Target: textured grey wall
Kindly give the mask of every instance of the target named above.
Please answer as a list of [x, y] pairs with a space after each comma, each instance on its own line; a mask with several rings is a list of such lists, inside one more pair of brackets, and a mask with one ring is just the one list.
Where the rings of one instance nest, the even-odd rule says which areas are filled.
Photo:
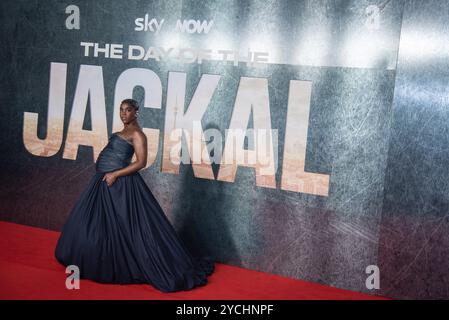
[[[24, 149], [22, 136], [24, 111], [40, 113], [38, 135], [45, 138], [50, 62], [62, 62], [68, 65], [66, 116], [70, 114], [80, 64], [102, 65], [108, 118], [112, 118], [113, 96], [117, 77], [126, 69], [137, 67], [155, 70], [163, 85], [162, 110], [143, 110], [141, 126], [163, 130], [168, 71], [182, 71], [188, 74], [186, 103], [190, 100], [202, 74], [221, 74], [222, 79], [202, 121], [203, 129], [216, 128], [222, 132], [228, 127], [240, 76], [268, 78], [272, 127], [279, 130], [279, 163], [283, 162], [283, 154], [289, 80], [309, 80], [313, 82], [307, 145], [306, 171], [330, 174], [329, 197], [280, 190], [281, 165], [276, 173], [277, 189], [255, 187], [254, 170], [239, 168], [234, 183], [193, 178], [192, 167], [182, 164], [179, 176], [161, 172], [162, 136], [156, 162], [141, 173], [177, 229], [192, 249], [209, 253], [222, 262], [348, 289], [401, 298], [449, 298], [447, 196], [448, 187], [447, 126], [447, 49], [447, 40], [448, 3], [444, 1], [340, 1], [208, 1], [203, 3], [188, 1], [2, 1], [1, 6], [1, 35], [0, 56], [3, 66], [0, 76], [2, 129], [0, 194], [2, 206], [0, 219], [57, 230], [61, 228], [71, 207], [94, 171], [91, 148], [81, 146], [76, 161], [62, 158], [62, 150], [53, 157], [35, 157]], [[151, 45], [163, 45], [176, 39], [178, 43], [201, 47], [210, 45], [239, 48], [262, 43], [260, 50], [272, 53], [273, 62], [261, 68], [237, 67], [216, 61], [190, 65], [172, 62], [136, 61], [81, 57], [79, 41]], [[176, 37], [167, 33], [166, 38], [133, 31], [134, 19], [148, 13], [152, 16], [165, 18], [167, 26], [179, 18], [213, 19], [215, 23], [210, 35]], [[65, 30], [66, 6], [77, 4], [81, 12], [81, 30]], [[381, 290], [367, 290], [365, 267], [375, 264], [380, 266]], [[366, 27], [366, 7], [376, 5], [379, 10], [379, 27], [372, 30]], [[141, 101], [145, 93], [137, 88], [133, 97]], [[89, 128], [91, 120], [87, 115], [84, 128]], [[214, 166], [215, 177], [219, 168]]]
[[449, 3], [445, 1], [408, 1], [405, 5], [395, 89], [390, 140], [384, 190], [384, 199], [379, 246], [379, 265], [383, 273], [384, 292], [389, 295], [410, 298], [449, 298], [449, 292], [449, 160], [449, 46]]

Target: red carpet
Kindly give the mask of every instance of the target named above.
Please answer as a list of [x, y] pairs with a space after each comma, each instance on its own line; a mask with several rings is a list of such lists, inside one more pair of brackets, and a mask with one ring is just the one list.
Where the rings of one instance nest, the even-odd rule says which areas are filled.
[[172, 293], [162, 293], [148, 285], [124, 285], [102, 284], [87, 280], [80, 280], [80, 290], [68, 290], [65, 286], [65, 268], [56, 261], [53, 254], [55, 246], [59, 233], [43, 229], [12, 223], [0, 221], [0, 299], [118, 299], [151, 300], [174, 299], [188, 300], [192, 299], [235, 300], [279, 300], [320, 299], [382, 299], [378, 297], [280, 276], [246, 269], [217, 263], [216, 270], [209, 278], [209, 283], [205, 286], [196, 288], [190, 291], [184, 291]]

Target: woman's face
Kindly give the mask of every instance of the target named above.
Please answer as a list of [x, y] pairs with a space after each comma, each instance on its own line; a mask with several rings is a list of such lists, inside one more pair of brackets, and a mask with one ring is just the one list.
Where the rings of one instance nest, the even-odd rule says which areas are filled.
[[125, 124], [129, 123], [135, 119], [136, 119], [136, 113], [135, 109], [131, 106], [125, 103], [120, 106], [120, 117], [123, 123]]

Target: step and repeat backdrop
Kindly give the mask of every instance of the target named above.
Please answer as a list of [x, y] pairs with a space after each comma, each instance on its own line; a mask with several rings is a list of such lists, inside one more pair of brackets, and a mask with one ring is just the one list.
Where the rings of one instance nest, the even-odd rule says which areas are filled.
[[1, 159], [1, 206], [0, 219], [59, 231], [84, 187], [95, 172], [95, 161], [111, 134], [123, 128], [118, 114], [121, 100], [134, 97], [141, 105], [139, 123], [148, 137], [148, 164], [140, 173], [179, 233], [193, 251], [214, 256], [216, 261], [337, 287], [398, 298], [449, 298], [449, 146], [449, 58], [449, 2], [400, 0], [294, 1], [137, 1], [2, 1], [1, 6]]

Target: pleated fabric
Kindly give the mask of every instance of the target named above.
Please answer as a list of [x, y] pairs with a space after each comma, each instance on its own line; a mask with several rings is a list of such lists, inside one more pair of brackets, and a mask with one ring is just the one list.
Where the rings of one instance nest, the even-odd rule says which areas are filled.
[[214, 272], [214, 261], [210, 256], [198, 257], [192, 256], [164, 213], [158, 202], [138, 172], [120, 177], [110, 186], [102, 180], [105, 173], [119, 169], [130, 163], [134, 150], [133, 145], [117, 134], [113, 134], [97, 160], [95, 173], [73, 207], [63, 228], [55, 249], [55, 257], [63, 266], [74, 265], [79, 267], [81, 278], [104, 283], [132, 284], [139, 283], [148, 283], [164, 293], [190, 289], [208, 283], [207, 277]]

